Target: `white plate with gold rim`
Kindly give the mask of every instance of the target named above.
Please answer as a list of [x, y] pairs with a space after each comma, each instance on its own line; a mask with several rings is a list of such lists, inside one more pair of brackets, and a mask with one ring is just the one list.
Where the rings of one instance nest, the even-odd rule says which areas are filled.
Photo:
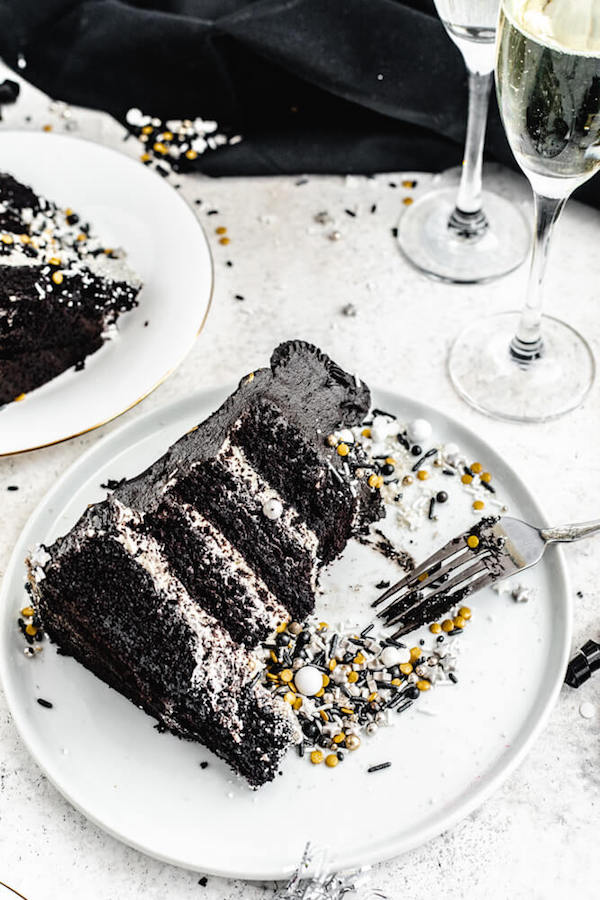
[[112, 335], [96, 353], [88, 357], [82, 372], [70, 369], [27, 395], [22, 401], [0, 406], [0, 456], [53, 444], [98, 427], [134, 406], [165, 380], [190, 351], [208, 313], [213, 289], [213, 271], [210, 251], [202, 227], [190, 206], [163, 178], [136, 161], [115, 150], [76, 137], [39, 132], [0, 131], [0, 168], [64, 207], [71, 207], [92, 224], [93, 230], [110, 246], [123, 246], [133, 267], [144, 281], [137, 308], [121, 316]]
[[[332, 869], [372, 863], [393, 857], [432, 838], [474, 810], [506, 779], [533, 744], [551, 710], [563, 680], [570, 643], [571, 619], [570, 595], [562, 556], [552, 548], [541, 563], [521, 579], [533, 588], [534, 600], [517, 605], [506, 595], [487, 590], [472, 599], [473, 617], [463, 635], [456, 685], [435, 687], [397, 718], [394, 727], [382, 729], [334, 769], [311, 765], [292, 751], [283, 762], [283, 776], [254, 793], [203, 747], [154, 730], [154, 721], [71, 659], [60, 656], [48, 644], [36, 660], [26, 660], [16, 618], [24, 600], [24, 558], [30, 546], [68, 531], [87, 504], [105, 496], [100, 483], [141, 472], [177, 438], [219, 405], [227, 391], [202, 392], [122, 426], [86, 452], [45, 497], [22, 533], [5, 576], [0, 601], [0, 673], [14, 720], [31, 754], [58, 790], [95, 823], [127, 844], [170, 863], [217, 875], [253, 879], [275, 879], [287, 876], [296, 866], [307, 840], [328, 849]], [[494, 476], [494, 483], [513, 514], [542, 525], [546, 521], [528, 488], [493, 449], [477, 435], [434, 409], [387, 391], [374, 393], [375, 403], [406, 420], [421, 416], [432, 421], [434, 440], [457, 442], [471, 460], [481, 460]], [[366, 622], [377, 582], [398, 573], [391, 562], [353, 542], [326, 576], [316, 611], [326, 619]], [[472, 498], [457, 481], [432, 468], [431, 489], [448, 489], [451, 500], [440, 509], [437, 523], [423, 518], [422, 528], [404, 534], [403, 544], [418, 560], [473, 521]], [[367, 774], [368, 766], [390, 760], [393, 766], [374, 774]], [[46, 710], [35, 702], [40, 695], [55, 705]]]

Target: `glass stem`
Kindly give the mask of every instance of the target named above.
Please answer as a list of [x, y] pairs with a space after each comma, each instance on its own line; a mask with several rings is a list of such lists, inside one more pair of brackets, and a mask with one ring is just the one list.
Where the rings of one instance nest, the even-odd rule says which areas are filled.
[[492, 77], [492, 73], [481, 73], [468, 68], [469, 82], [469, 105], [466, 138], [462, 171], [456, 207], [449, 220], [449, 227], [459, 231], [462, 236], [467, 238], [478, 237], [488, 228], [487, 220], [482, 210], [482, 176], [483, 152]]
[[543, 283], [551, 237], [554, 226], [568, 198], [549, 198], [534, 190], [535, 230], [525, 305], [522, 313], [517, 332], [510, 345], [511, 356], [521, 364], [526, 365], [543, 355], [543, 341], [541, 329], [543, 298]]

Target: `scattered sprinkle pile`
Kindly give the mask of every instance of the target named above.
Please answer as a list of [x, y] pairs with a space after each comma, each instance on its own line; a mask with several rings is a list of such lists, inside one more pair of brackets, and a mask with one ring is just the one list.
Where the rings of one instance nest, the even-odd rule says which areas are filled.
[[136, 108], [130, 108], [127, 113], [125, 119], [128, 129], [144, 146], [140, 158], [143, 163], [154, 166], [159, 173], [166, 176], [173, 170], [185, 172], [194, 168], [194, 161], [208, 151], [214, 151], [221, 147], [235, 145], [242, 140], [240, 135], [228, 136], [218, 130], [217, 122], [200, 118], [190, 119], [170, 119], [164, 122], [159, 118], [148, 115]]
[[[460, 624], [447, 629], [443, 624], [433, 632], [438, 635], [433, 645], [426, 648], [424, 640], [411, 648], [386, 636], [374, 636], [375, 625], [371, 624], [358, 634], [349, 634], [342, 628], [337, 629], [311, 618], [303, 624], [295, 622], [283, 623], [278, 627], [274, 642], [263, 645], [266, 668], [263, 676], [266, 686], [289, 703], [298, 716], [303, 736], [298, 746], [299, 756], [306, 756], [314, 766], [323, 763], [332, 769], [344, 760], [346, 753], [360, 749], [362, 739], [373, 736], [380, 728], [391, 724], [392, 713], [402, 713], [411, 707], [421, 694], [438, 684], [456, 684], [456, 654], [452, 641], [446, 642], [447, 636], [460, 634], [471, 614], [469, 609], [463, 608]], [[374, 772], [389, 766], [383, 763], [368, 770]]]

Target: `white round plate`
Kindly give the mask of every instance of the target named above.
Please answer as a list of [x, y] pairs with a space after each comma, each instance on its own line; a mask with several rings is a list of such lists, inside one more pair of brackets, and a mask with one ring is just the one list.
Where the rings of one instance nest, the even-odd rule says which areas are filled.
[[24, 400], [0, 407], [0, 456], [56, 443], [100, 426], [140, 402], [176, 368], [190, 350], [209, 310], [213, 283], [212, 261], [208, 244], [198, 218], [180, 195], [159, 175], [118, 151], [79, 138], [40, 132], [8, 132], [0, 132], [0, 167], [58, 204], [76, 210], [108, 245], [124, 247], [131, 265], [141, 277], [144, 285], [138, 297], [139, 306], [119, 318], [116, 333], [94, 354], [86, 358], [84, 370], [77, 372], [72, 368], [27, 395]]
[[[562, 557], [551, 547], [543, 561], [521, 579], [534, 588], [534, 599], [516, 604], [509, 595], [487, 590], [472, 599], [473, 617], [462, 636], [446, 639], [462, 643], [456, 685], [436, 686], [396, 719], [394, 726], [381, 730], [334, 770], [312, 765], [291, 751], [283, 763], [283, 775], [254, 793], [204, 747], [157, 732], [151, 719], [69, 657], [58, 656], [51, 644], [34, 660], [26, 659], [16, 617], [25, 600], [23, 559], [31, 546], [68, 531], [87, 504], [104, 497], [101, 481], [135, 475], [160, 455], [177, 438], [218, 406], [227, 394], [224, 390], [200, 393], [123, 426], [86, 452], [46, 496], [21, 535], [5, 577], [0, 602], [0, 673], [14, 720], [30, 752], [57, 788], [90, 819], [128, 844], [165, 861], [207, 873], [250, 879], [278, 879], [295, 869], [307, 840], [329, 849], [332, 870], [371, 863], [395, 856], [445, 830], [480, 804], [522, 760], [548, 716], [563, 680], [570, 643], [570, 597]], [[423, 416], [433, 423], [435, 440], [456, 441], [473, 460], [480, 460], [493, 474], [496, 486], [513, 514], [542, 525], [545, 519], [524, 483], [482, 439], [437, 411], [388, 391], [374, 395], [375, 404], [406, 420]], [[318, 600], [317, 612], [327, 620], [368, 621], [368, 603], [376, 596], [375, 583], [399, 572], [375, 551], [352, 542], [324, 579], [325, 595]], [[419, 560], [474, 520], [470, 496], [458, 482], [433, 469], [431, 479], [451, 492], [451, 501], [439, 509], [439, 522], [424, 519], [422, 529], [405, 533], [405, 545]], [[390, 760], [392, 767], [367, 775], [368, 766]], [[52, 710], [37, 705], [38, 696], [53, 702]]]

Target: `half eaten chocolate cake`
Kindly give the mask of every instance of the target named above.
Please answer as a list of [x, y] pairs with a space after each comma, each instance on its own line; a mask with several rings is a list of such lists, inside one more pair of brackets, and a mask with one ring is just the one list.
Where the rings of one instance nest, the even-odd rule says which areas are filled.
[[256, 652], [257, 645], [274, 639], [276, 626], [291, 619], [302, 620], [313, 610], [319, 572], [340, 554], [350, 537], [384, 514], [378, 491], [355, 477], [336, 449], [327, 445], [326, 436], [340, 425], [353, 426], [363, 421], [370, 404], [369, 389], [310, 344], [295, 341], [283, 344], [272, 353], [271, 366], [248, 375], [218, 411], [178, 441], [144, 473], [118, 487], [107, 499], [88, 508], [73, 529], [49, 547], [38, 548], [28, 562], [34, 605], [46, 633], [65, 651], [160, 721], [161, 726], [182, 737], [203, 742], [255, 786], [272, 779], [287, 748], [298, 739], [297, 722], [289, 705], [263, 687], [264, 652]]
[[0, 406], [43, 384], [72, 366], [81, 366], [85, 358], [99, 349], [120, 314], [137, 305], [137, 296], [141, 288], [140, 280], [125, 263], [123, 252], [106, 246], [92, 233], [90, 226], [71, 209], [62, 209], [7, 174], [0, 174]]

